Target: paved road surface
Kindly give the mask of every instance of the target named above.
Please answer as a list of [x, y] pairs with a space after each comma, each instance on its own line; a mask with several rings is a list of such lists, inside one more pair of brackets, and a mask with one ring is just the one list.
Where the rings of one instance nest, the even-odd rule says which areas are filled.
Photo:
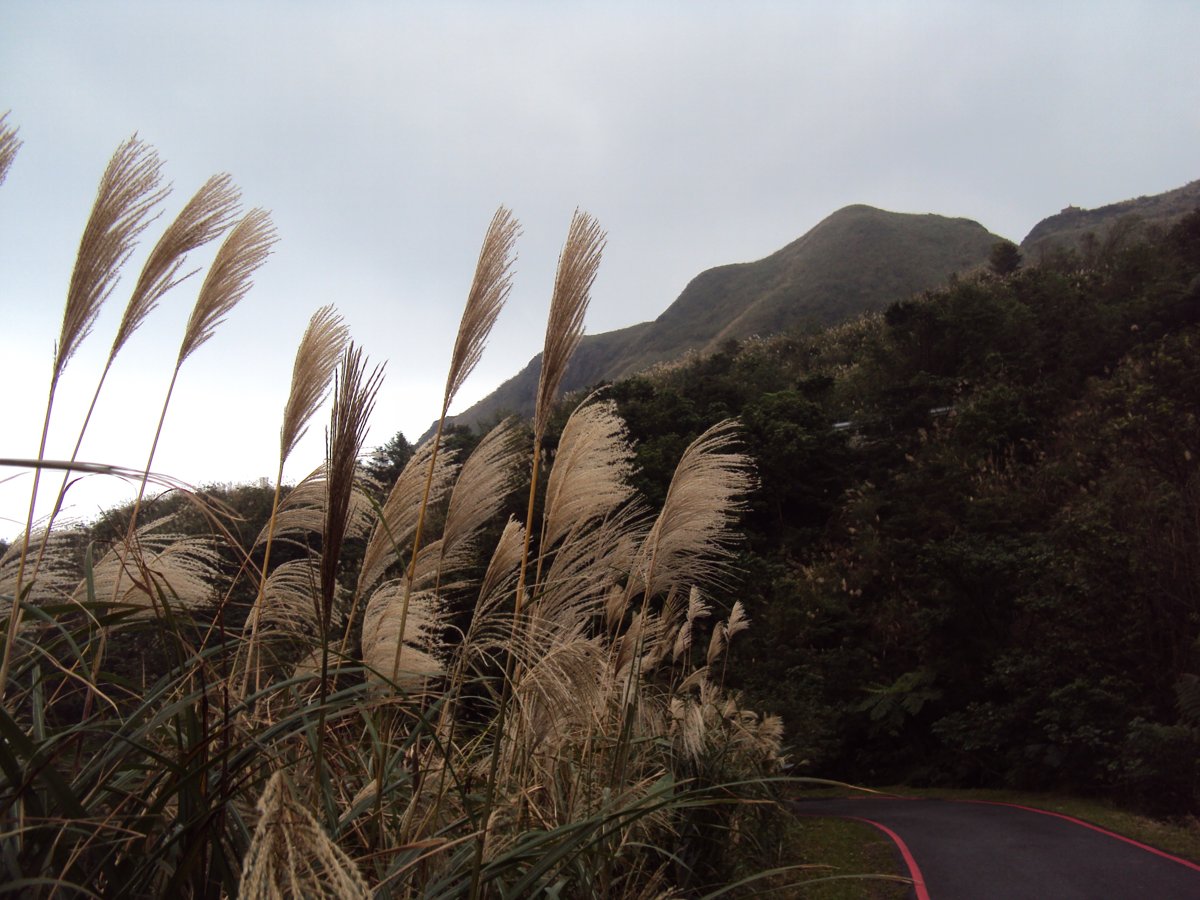
[[859, 818], [886, 829], [914, 870], [915, 896], [921, 900], [1182, 900], [1200, 900], [1200, 867], [1064, 816], [1002, 804], [869, 797], [861, 799], [805, 800], [793, 804], [799, 814]]

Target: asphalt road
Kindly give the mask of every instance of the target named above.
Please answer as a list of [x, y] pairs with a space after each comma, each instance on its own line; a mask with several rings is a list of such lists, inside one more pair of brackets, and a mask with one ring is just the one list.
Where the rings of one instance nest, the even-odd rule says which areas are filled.
[[1068, 817], [1003, 804], [871, 797], [860, 799], [805, 800], [794, 803], [795, 811], [803, 815], [835, 816], [865, 820], [887, 831], [914, 872], [914, 893], [918, 900], [1167, 900], [1200, 900], [1200, 867]]

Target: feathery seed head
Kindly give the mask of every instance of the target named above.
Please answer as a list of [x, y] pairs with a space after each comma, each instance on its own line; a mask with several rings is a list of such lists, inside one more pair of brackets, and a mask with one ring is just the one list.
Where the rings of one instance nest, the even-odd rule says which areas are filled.
[[[371, 588], [383, 575], [389, 566], [396, 561], [401, 553], [410, 547], [420, 513], [425, 481], [433, 449], [433, 441], [427, 441], [418, 447], [395, 481], [384, 504], [367, 545], [360, 568], [357, 589], [360, 595]], [[438, 452], [430, 490], [428, 504], [437, 504], [449, 490], [454, 472], [454, 452]]]
[[0, 186], [4, 183], [7, 173], [13, 162], [22, 144], [17, 135], [19, 129], [9, 126], [6, 122], [8, 111], [0, 115]]
[[706, 658], [706, 665], [711, 667], [724, 651], [726, 647], [726, 626], [724, 622], [717, 622], [713, 629], [709, 643]]
[[441, 539], [442, 568], [449, 572], [472, 547], [479, 532], [498, 511], [516, 482], [517, 472], [523, 453], [515, 420], [507, 419], [491, 430], [480, 442], [462, 466], [451, 492]]
[[[447, 620], [441, 601], [432, 592], [420, 591], [412, 593], [405, 604], [406, 585], [404, 578], [383, 583], [373, 594], [366, 605], [363, 621], [362, 643], [364, 663], [372, 670], [408, 688], [415, 687], [422, 679], [439, 676], [445, 672], [439, 656], [441, 652], [440, 637]], [[397, 642], [403, 640], [404, 653], [396, 654]], [[403, 621], [404, 635], [399, 633]], [[395, 667], [397, 657], [401, 663]]]
[[595, 219], [586, 213], [576, 210], [572, 218], [566, 242], [560, 255], [547, 325], [534, 417], [534, 432], [539, 439], [545, 432], [551, 410], [567, 366], [582, 336], [584, 319], [606, 240], [605, 234]]
[[115, 286], [122, 266], [132, 252], [137, 238], [150, 222], [152, 209], [168, 194], [169, 188], [159, 188], [162, 164], [153, 148], [138, 139], [135, 135], [122, 144], [111, 159], [101, 179], [95, 202], [82, 236], [70, 282], [60, 335], [56, 348], [53, 378], [57, 380], [71, 357], [91, 330], [103, 303]]
[[726, 640], [730, 640], [737, 634], [748, 629], [750, 625], [749, 617], [746, 615], [744, 606], [740, 600], [735, 602], [725, 626], [725, 632]]
[[663, 507], [643, 547], [638, 571], [648, 595], [655, 595], [679, 586], [685, 579], [693, 583], [718, 577], [721, 572], [721, 562], [731, 556], [730, 543], [736, 538], [732, 528], [736, 513], [745, 506], [744, 497], [755, 485], [751, 458], [735, 450], [738, 422], [727, 420], [712, 426], [688, 447], [674, 473]]
[[332, 377], [349, 337], [349, 331], [332, 305], [327, 305], [318, 310], [312, 318], [303, 336], [296, 355], [288, 400], [285, 408], [281, 436], [281, 460], [286, 460], [306, 430], [307, 422], [326, 397]]
[[187, 254], [214, 239], [228, 228], [237, 211], [240, 195], [228, 174], [212, 176], [188, 202], [164, 232], [147, 259], [126, 308], [110, 352], [110, 361], [154, 308], [164, 294], [194, 273], [179, 274]]
[[252, 275], [266, 260], [277, 237], [268, 212], [255, 208], [245, 215], [231, 230], [219, 249], [200, 290], [182, 341], [177, 362], [178, 366], [213, 335], [215, 329], [250, 289]]
[[601, 518], [627, 502], [634, 494], [628, 480], [633, 471], [633, 451], [628, 441], [625, 426], [612, 401], [585, 402], [574, 411], [564, 427], [547, 485], [542, 542], [544, 548], [551, 547], [570, 530], [584, 525], [591, 520]]
[[285, 897], [328, 898], [332, 900], [367, 900], [372, 894], [353, 861], [325, 832], [311, 812], [298, 800], [282, 772], [276, 772], [269, 780], [257, 805], [260, 817], [244, 859], [237, 896], [248, 900], [272, 900]]
[[454, 397], [480, 359], [488, 336], [511, 290], [512, 278], [513, 248], [520, 231], [519, 224], [508, 209], [501, 206], [494, 215], [485, 237], [456, 340], [446, 384], [443, 411], [448, 409]]

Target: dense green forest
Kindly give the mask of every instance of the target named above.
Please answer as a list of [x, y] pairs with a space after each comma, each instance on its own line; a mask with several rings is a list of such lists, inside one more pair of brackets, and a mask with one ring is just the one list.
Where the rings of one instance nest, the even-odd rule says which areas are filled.
[[1096, 241], [1090, 254], [1059, 253], [1035, 267], [1015, 268], [1011, 253], [993, 255], [993, 270], [953, 280], [944, 290], [895, 301], [886, 311], [830, 330], [728, 345], [719, 353], [610, 387], [638, 445], [641, 490], [658, 499], [673, 459], [701, 428], [728, 415], [740, 416], [761, 477], [733, 595], [744, 601], [756, 625], [738, 651], [740, 685], [757, 703], [783, 714], [798, 771], [858, 781], [1050, 788], [1109, 793], [1160, 811], [1192, 807], [1200, 782], [1200, 421], [1200, 212], [1166, 232], [1153, 232], [1135, 245]]

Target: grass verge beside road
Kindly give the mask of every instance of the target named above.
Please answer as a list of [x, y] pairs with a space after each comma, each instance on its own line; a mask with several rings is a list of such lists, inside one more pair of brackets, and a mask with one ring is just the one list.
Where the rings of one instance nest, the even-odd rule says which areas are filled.
[[[1076, 818], [1193, 862], [1200, 863], [1200, 820], [1193, 816], [1160, 820], [1127, 810], [1106, 801], [1066, 795], [997, 790], [932, 789], [895, 786], [873, 792], [878, 794], [948, 800], [1004, 803], [1026, 806]], [[890, 840], [876, 829], [863, 823], [833, 818], [799, 817], [785, 825], [780, 837], [780, 859], [815, 867], [804, 874], [812, 882], [835, 875], [873, 874], [901, 876], [908, 875]], [[905, 885], [866, 879], [823, 882], [783, 889], [777, 896], [831, 900], [888, 900], [910, 896]], [[857, 791], [827, 788], [795, 792], [795, 799], [857, 795]], [[770, 884], [777, 887], [798, 880], [793, 876]]]

